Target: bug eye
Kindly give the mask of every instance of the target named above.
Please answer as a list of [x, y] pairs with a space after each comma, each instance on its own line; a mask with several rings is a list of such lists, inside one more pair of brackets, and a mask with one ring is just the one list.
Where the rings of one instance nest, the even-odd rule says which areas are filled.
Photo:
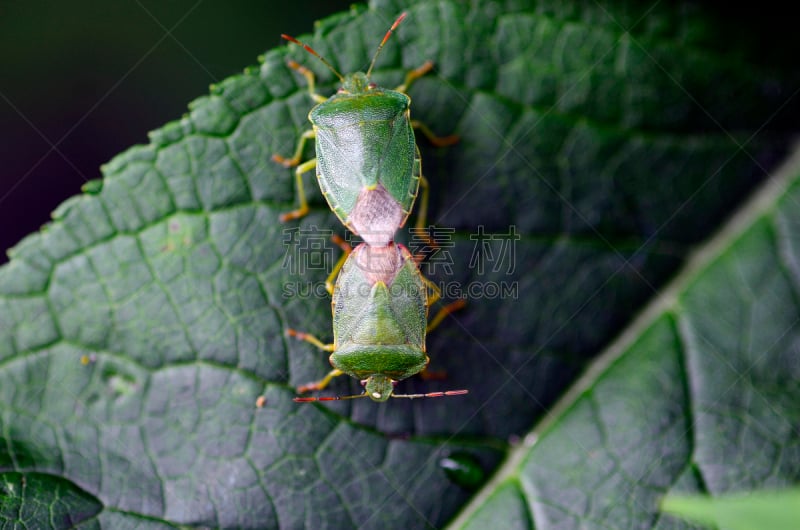
[[361, 380], [360, 381], [361, 386], [365, 386], [367, 382], [367, 380], [365, 379]]
[[368, 84], [368, 88], [371, 89], [373, 89], [377, 87], [377, 84], [373, 82], [372, 82]]
[[341, 87], [337, 89], [337, 93], [344, 93], [345, 91], [345, 89]]

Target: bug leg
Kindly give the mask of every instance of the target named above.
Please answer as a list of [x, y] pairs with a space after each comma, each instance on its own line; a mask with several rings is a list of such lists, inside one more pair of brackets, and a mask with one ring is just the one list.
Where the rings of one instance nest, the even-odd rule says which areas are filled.
[[447, 374], [446, 370], [439, 370], [433, 371], [427, 367], [419, 373], [420, 377], [424, 380], [447, 380]]
[[415, 129], [419, 130], [435, 147], [443, 147], [453, 145], [458, 142], [460, 138], [458, 135], [438, 136], [426, 125], [418, 120], [411, 120], [411, 126]]
[[[436, 328], [444, 319], [449, 314], [461, 309], [466, 306], [466, 299], [459, 299], [439, 309], [434, 317], [430, 319], [426, 329], [426, 333], [430, 332]], [[421, 274], [421, 278], [426, 287], [431, 292], [427, 294], [426, 305], [429, 308], [441, 298], [441, 291], [435, 283]]]
[[[411, 120], [412, 127], [419, 130], [434, 146], [441, 147], [455, 144], [460, 138], [456, 135], [452, 135], [441, 137], [435, 135], [429, 127], [417, 120]], [[401, 92], [406, 93], [415, 80], [425, 75], [433, 69], [433, 61], [426, 61], [423, 65], [413, 70], [409, 71], [402, 85], [398, 86], [395, 90]]]
[[408, 72], [402, 85], [398, 86], [393, 90], [400, 92], [406, 93], [407, 91], [415, 80], [425, 75], [432, 70], [434, 65], [432, 61], [427, 61], [419, 67]]
[[286, 330], [287, 335], [310, 343], [324, 351], [330, 352], [334, 352], [334, 344], [325, 344], [315, 337], [307, 333], [297, 331], [290, 328]]
[[429, 307], [433, 305], [437, 301], [441, 298], [441, 292], [438, 286], [433, 282], [421, 274], [420, 276], [423, 282], [426, 286], [429, 291], [426, 297], [426, 306]]
[[[440, 325], [447, 315], [453, 312], [461, 309], [466, 305], [466, 301], [463, 299], [459, 299], [441, 308], [429, 322], [426, 329], [426, 333], [430, 332]], [[420, 373], [421, 377], [426, 380], [442, 380], [447, 378], [447, 372], [444, 370], [432, 371], [426, 366]], [[440, 295], [437, 287], [434, 285], [432, 286], [436, 288], [437, 300]], [[429, 280], [424, 280], [432, 285]]]
[[315, 92], [315, 77], [313, 72], [309, 69], [292, 60], [289, 60], [286, 65], [298, 72], [306, 78], [309, 93], [311, 98], [317, 103], [321, 103], [327, 100], [327, 98]]
[[297, 388], [297, 393], [303, 393], [313, 391], [321, 390], [325, 388], [333, 378], [343, 374], [342, 370], [334, 369], [327, 374], [324, 378], [318, 381], [299, 386]]
[[341, 248], [344, 254], [339, 259], [328, 276], [325, 283], [326, 291], [331, 295], [333, 295], [335, 283], [335, 280], [347, 258], [352, 251], [352, 246], [339, 236], [337, 234], [333, 234], [330, 239]]
[[[459, 141], [458, 135], [452, 135], [440, 137], [435, 134], [432, 130], [423, 123], [417, 120], [411, 120], [411, 126], [421, 132], [435, 147], [440, 147], [452, 145]], [[395, 90], [405, 94], [415, 80], [425, 75], [432, 70], [434, 64], [430, 61], [426, 61], [422, 66], [413, 70], [409, 71], [402, 85], [398, 86]]]
[[459, 299], [441, 308], [429, 322], [426, 329], [426, 332], [430, 332], [440, 325], [446, 316], [466, 306], [466, 301], [463, 299]]
[[[312, 335], [289, 328], [286, 331], [287, 335], [297, 338], [299, 340], [304, 340], [325, 351], [332, 352], [335, 348], [334, 344], [325, 344]], [[297, 389], [298, 394], [313, 390], [318, 390], [324, 388], [332, 378], [342, 374], [341, 370], [335, 369], [330, 372], [321, 380], [304, 385], [299, 386]]]
[[272, 160], [282, 165], [287, 168], [297, 166], [302, 158], [306, 140], [315, 138], [316, 134], [314, 130], [311, 129], [306, 131], [302, 134], [292, 157], [288, 158], [278, 154], [272, 154]]
[[430, 187], [428, 181], [424, 176], [420, 175], [419, 179], [421, 191], [420, 192], [420, 205], [418, 209], [417, 217], [413, 231], [414, 237], [422, 240], [426, 245], [414, 255], [414, 259], [418, 266], [430, 255], [432, 255], [438, 247], [435, 239], [430, 236], [430, 231], [428, 226], [426, 226]]
[[415, 227], [419, 234], [423, 234], [424, 233], [429, 243], [436, 244], [427, 234], [426, 226], [427, 220], [427, 213], [429, 201], [429, 195], [430, 189], [428, 180], [424, 176], [420, 175], [420, 186], [421, 190], [420, 205], [418, 209], [417, 218], [415, 225]]
[[295, 172], [298, 198], [300, 205], [298, 209], [281, 214], [279, 218], [281, 222], [285, 222], [294, 219], [300, 218], [306, 215], [309, 210], [305, 195], [302, 179], [302, 175], [306, 172], [316, 167], [317, 162], [316, 158], [298, 165]]

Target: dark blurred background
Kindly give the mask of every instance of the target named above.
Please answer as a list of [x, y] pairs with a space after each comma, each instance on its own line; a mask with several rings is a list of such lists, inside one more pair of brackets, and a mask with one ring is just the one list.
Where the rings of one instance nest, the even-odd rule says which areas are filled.
[[51, 211], [67, 198], [78, 193], [87, 180], [100, 178], [99, 166], [133, 144], [148, 143], [147, 132], [183, 115], [190, 101], [208, 92], [208, 85], [240, 72], [245, 66], [257, 63], [257, 55], [281, 44], [280, 33], [299, 34], [312, 32], [314, 21], [350, 7], [352, 0], [304, 0], [300, 3], [245, 0], [76, 0], [68, 2], [19, 0], [0, 0], [0, 264], [8, 260], [4, 251], [49, 220]]

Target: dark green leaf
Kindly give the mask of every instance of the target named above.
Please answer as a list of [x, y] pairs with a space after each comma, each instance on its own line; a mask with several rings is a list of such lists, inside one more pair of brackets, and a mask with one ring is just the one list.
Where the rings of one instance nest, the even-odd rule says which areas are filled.
[[[793, 163], [764, 188], [719, 235], [698, 253], [681, 275], [594, 365], [545, 422], [527, 436], [495, 478], [452, 527], [480, 529], [489, 516], [498, 528], [516, 524], [520, 516], [507, 507], [512, 503], [522, 506], [538, 528], [685, 528], [672, 518], [661, 519], [659, 504], [662, 496], [700, 492], [715, 497], [727, 492], [786, 487], [800, 482], [800, 354], [800, 309], [797, 295], [800, 284], [800, 252], [795, 235], [800, 224], [800, 157], [795, 156]], [[700, 501], [679, 505], [670, 501], [671, 511], [693, 515], [692, 520], [716, 522], [723, 527], [778, 528], [780, 520], [797, 522], [797, 518], [764, 505], [764, 494], [753, 494], [751, 505], [742, 496], [707, 500], [702, 510]]]
[[44, 527], [45, 522], [50, 522], [52, 528], [64, 528], [80, 524], [96, 515], [103, 508], [98, 501], [64, 479], [37, 473], [4, 472], [0, 476], [0, 519], [5, 527]]
[[[56, 210], [53, 222], [18, 245], [0, 272], [0, 429], [5, 440], [0, 467], [18, 473], [47, 473], [77, 486], [101, 511], [89, 524], [110, 528], [139, 523], [239, 527], [439, 527], [451, 518], [471, 493], [448, 475], [442, 459], [463, 455], [488, 474], [505, 454], [505, 438], [526, 432], [594, 355], [614, 337], [683, 262], [691, 246], [705, 239], [765, 174], [763, 164], [781, 154], [786, 137], [766, 119], [778, 112], [798, 85], [791, 75], [759, 65], [747, 45], [720, 42], [718, 17], [695, 6], [629, 4], [423, 1], [378, 1], [320, 22], [313, 36], [301, 36], [343, 72], [363, 68], [397, 13], [410, 13], [378, 62], [374, 80], [389, 87], [401, 83], [405, 71], [433, 59], [437, 70], [412, 87], [413, 114], [441, 134], [458, 133], [462, 141], [452, 149], [434, 150], [421, 138], [425, 171], [433, 186], [431, 219], [453, 236], [424, 269], [453, 297], [470, 286], [470, 304], [429, 337], [433, 370], [447, 370], [447, 381], [407, 381], [402, 391], [469, 388], [469, 396], [376, 404], [363, 400], [324, 406], [294, 404], [292, 387], [319, 378], [329, 369], [322, 353], [283, 335], [288, 326], [331, 338], [328, 297], [287, 295], [322, 283], [325, 266], [298, 272], [286, 258], [298, 250], [277, 215], [294, 207], [293, 174], [269, 160], [272, 153], [290, 154], [312, 107], [302, 78], [284, 65], [289, 57], [317, 71], [322, 92], [333, 91], [333, 75], [298, 47], [267, 52], [261, 65], [217, 84], [211, 94], [191, 103], [188, 116], [151, 133], [151, 144], [126, 151], [103, 168], [104, 179]], [[683, 303], [710, 317], [692, 321], [682, 307], [663, 317], [638, 339], [645, 353], [621, 356], [614, 369], [589, 382], [591, 390], [552, 429], [576, 429], [574, 437], [550, 434], [514, 465], [515, 477], [485, 491], [512, 525], [546, 527], [553, 509], [585, 524], [646, 527], [654, 521], [651, 505], [603, 504], [631, 492], [648, 503], [673, 486], [724, 492], [744, 480], [713, 458], [740, 457], [718, 417], [702, 408], [704, 402], [764, 421], [766, 430], [777, 428], [771, 451], [748, 450], [744, 475], [751, 485], [797, 479], [797, 438], [783, 400], [774, 419], [755, 396], [725, 390], [740, 381], [706, 365], [715, 359], [676, 337], [701, 337], [703, 329], [741, 332], [739, 320], [717, 320], [702, 303], [709, 293], [688, 289]], [[774, 331], [754, 325], [733, 345], [721, 333], [715, 351], [736, 363], [739, 344], [763, 344]], [[300, 222], [301, 229], [342, 230], [314, 190], [312, 214]], [[686, 468], [692, 448], [669, 437], [698, 422], [696, 456], [710, 467], [695, 474]], [[740, 253], [769, 264], [776, 248], [765, 228]], [[756, 299], [745, 286], [714, 303], [734, 313]], [[795, 313], [769, 312], [766, 304], [757, 321], [779, 328]], [[331, 393], [359, 392], [358, 382], [341, 380], [331, 386]], [[786, 391], [784, 379], [774, 381], [765, 404]], [[492, 509], [482, 507], [471, 521], [498, 521]], [[797, 357], [793, 350], [780, 359], [796, 378]], [[53, 504], [42, 491], [31, 502]], [[638, 474], [641, 463], [660, 463]], [[732, 273], [725, 287], [743, 279]], [[530, 479], [539, 468], [547, 480]]]

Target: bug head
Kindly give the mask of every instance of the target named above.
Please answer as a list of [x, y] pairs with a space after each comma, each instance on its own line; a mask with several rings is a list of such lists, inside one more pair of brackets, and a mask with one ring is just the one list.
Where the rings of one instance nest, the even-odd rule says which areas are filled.
[[356, 94], [365, 92], [374, 88], [374, 84], [370, 83], [367, 75], [362, 72], [355, 72], [344, 77], [340, 91], [345, 93]]
[[375, 402], [383, 402], [388, 400], [392, 395], [394, 387], [394, 381], [390, 378], [383, 375], [372, 375], [367, 378], [365, 386], [366, 395]]

